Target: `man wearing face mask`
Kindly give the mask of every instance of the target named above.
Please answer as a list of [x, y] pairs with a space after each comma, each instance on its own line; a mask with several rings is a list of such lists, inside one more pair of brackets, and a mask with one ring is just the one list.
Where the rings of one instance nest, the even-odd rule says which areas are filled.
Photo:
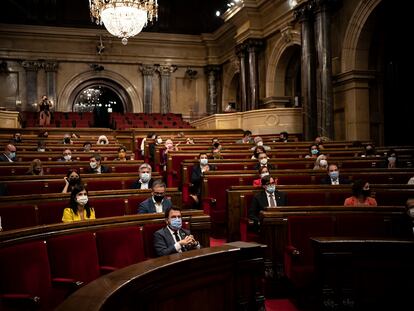
[[165, 212], [165, 216], [166, 226], [159, 230], [154, 233], [154, 247], [155, 251], [158, 256], [163, 256], [187, 251], [200, 248], [200, 243], [194, 239], [188, 230], [182, 228], [181, 208], [170, 206]]
[[101, 174], [102, 173], [109, 173], [110, 171], [109, 167], [105, 166], [101, 164], [101, 156], [98, 154], [94, 154], [90, 159], [89, 167], [87, 169], [87, 173]]
[[160, 180], [155, 180], [152, 185], [152, 196], [147, 199], [139, 204], [138, 210], [138, 214], [145, 213], [163, 213], [168, 208], [172, 206], [172, 203], [170, 199], [165, 197], [166, 191], [166, 187], [165, 183]]
[[139, 179], [134, 182], [131, 187], [131, 189], [148, 189], [152, 188], [153, 182], [152, 175], [151, 177], [152, 170], [151, 166], [149, 164], [145, 163], [139, 166]]
[[328, 167], [328, 176], [322, 178], [321, 183], [322, 184], [341, 185], [339, 184], [350, 184], [350, 181], [347, 179], [341, 176], [340, 177], [338, 166], [335, 164], [330, 164]]
[[249, 209], [249, 217], [254, 223], [253, 229], [256, 233], [259, 229], [260, 225], [259, 215], [262, 210], [267, 207], [275, 208], [281, 206], [287, 205], [287, 198], [285, 193], [277, 190], [275, 180], [270, 175], [266, 175], [261, 178], [262, 189], [264, 189], [254, 196], [251, 205]]
[[70, 149], [65, 149], [62, 154], [62, 157], [58, 159], [58, 161], [65, 162], [69, 162], [73, 161], [72, 158], [72, 154]]
[[261, 147], [266, 151], [272, 150], [271, 149], [271, 147], [263, 144], [263, 140], [260, 136], [256, 136], [254, 139], [254, 143], [257, 145], [253, 147], [249, 150], [255, 150], [256, 147]]
[[269, 163], [268, 159], [269, 159], [266, 153], [264, 152], [260, 153], [259, 153], [257, 158], [258, 162], [254, 167], [255, 170], [257, 170], [261, 167], [266, 166], [269, 170], [273, 170], [274, 168], [272, 164], [270, 163]]
[[14, 162], [16, 157], [16, 147], [12, 144], [7, 144], [5, 147], [3, 154], [0, 155], [0, 162]]

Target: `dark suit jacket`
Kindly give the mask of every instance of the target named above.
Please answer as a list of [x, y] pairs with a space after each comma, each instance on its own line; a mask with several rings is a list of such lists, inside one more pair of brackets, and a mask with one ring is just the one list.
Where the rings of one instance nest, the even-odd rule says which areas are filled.
[[[191, 183], [193, 184], [191, 189], [191, 193], [199, 195], [201, 194], [201, 187], [202, 179], [203, 175], [201, 171], [201, 167], [200, 164], [196, 164], [198, 165], [193, 166], [191, 178]], [[211, 164], [207, 164], [209, 165], [209, 169], [212, 171], [216, 170], [216, 166]]]
[[[141, 185], [142, 185], [140, 181], [139, 183], [139, 178], [131, 185], [130, 189], [141, 189]], [[148, 183], [148, 186], [150, 190], [152, 187], [153, 180], [152, 177]]]
[[[141, 213], [156, 213], [156, 210], [155, 205], [153, 201], [152, 196], [150, 197], [139, 204], [138, 211], [139, 215]], [[167, 208], [172, 206], [172, 203], [170, 199], [164, 198], [162, 202], [162, 209], [164, 213]]]
[[0, 153], [0, 162], [9, 162], [9, 160], [6, 156], [6, 155], [2, 153], [1, 155]]
[[[274, 167], [271, 163], [267, 163], [267, 167], [269, 170], [273, 170], [274, 168]], [[261, 164], [257, 162], [255, 165], [254, 169], [257, 170], [260, 168]]]
[[[110, 171], [109, 167], [102, 165], [101, 166], [101, 173], [109, 173]], [[89, 166], [87, 169], [87, 173], [96, 173], [98, 172], [94, 169], [93, 169]]]
[[[175, 242], [174, 239], [166, 226], [165, 228], [160, 229], [154, 233], [154, 240], [153, 238], [155, 253], [156, 251], [157, 256], [162, 256], [177, 253], [177, 252], [174, 246]], [[189, 231], [184, 229], [180, 229], [178, 232], [181, 239], [185, 238], [187, 235], [191, 235]]]
[[[321, 179], [321, 184], [328, 184], [326, 185], [332, 184], [331, 179], [329, 175], [325, 176], [325, 177]], [[341, 176], [338, 177], [339, 181], [339, 184], [350, 184], [350, 180], [347, 179]]]
[[[256, 226], [259, 224], [259, 217], [260, 211], [261, 211], [266, 207], [268, 207], [268, 204], [267, 195], [264, 190], [254, 196], [251, 206], [249, 209], [249, 218], [253, 220], [254, 221]], [[276, 190], [274, 194], [275, 196], [277, 206], [286, 206], [287, 204], [287, 198], [285, 193]]]

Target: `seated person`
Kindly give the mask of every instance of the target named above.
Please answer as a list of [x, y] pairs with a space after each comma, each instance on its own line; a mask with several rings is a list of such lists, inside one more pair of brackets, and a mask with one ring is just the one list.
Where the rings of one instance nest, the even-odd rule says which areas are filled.
[[145, 154], [145, 146], [147, 139], [154, 139], [156, 138], [156, 134], [153, 132], [149, 132], [151, 133], [148, 133], [146, 137], [144, 137], [141, 141], [140, 147], [141, 155], [144, 156]]
[[327, 156], [326, 157], [323, 153], [316, 158], [313, 169], [316, 170], [327, 170], [328, 167]]
[[64, 133], [63, 144], [73, 144], [73, 141], [71, 139], [71, 135], [67, 133], [65, 135]]
[[215, 151], [220, 151], [222, 150], [222, 146], [220, 142], [218, 137], [214, 137], [212, 140], [212, 144], [210, 148], [211, 152], [213, 153]]
[[288, 132], [286, 131], [282, 131], [284, 132], [280, 132], [279, 137], [278, 139], [273, 142], [288, 142]]
[[12, 144], [7, 144], [5, 147], [3, 154], [0, 155], [0, 162], [14, 162], [16, 158], [16, 147]]
[[188, 230], [182, 228], [181, 209], [177, 207], [171, 206], [165, 210], [165, 219], [166, 225], [164, 228], [160, 229], [154, 233], [154, 248], [157, 255], [160, 256], [168, 255], [200, 248], [200, 243], [194, 239]]
[[115, 161], [127, 161], [126, 153], [127, 151], [126, 147], [122, 146], [120, 146], [120, 148], [118, 150], [118, 157], [113, 160]]
[[88, 141], [84, 143], [83, 146], [83, 151], [86, 152], [93, 152], [93, 150], [91, 150], [92, 146], [92, 143]]
[[99, 137], [96, 144], [105, 144], [105, 145], [109, 144], [109, 140], [108, 139], [105, 135], [103, 135], [99, 136]]
[[361, 157], [378, 157], [379, 155], [377, 153], [373, 144], [368, 144], [366, 146], [365, 144], [363, 155], [362, 153]]
[[166, 209], [172, 206], [172, 203], [170, 199], [165, 197], [166, 191], [166, 186], [164, 182], [160, 180], [155, 180], [152, 185], [152, 195], [148, 198], [139, 204], [138, 210], [138, 214], [145, 213], [162, 213], [166, 211]]
[[191, 137], [187, 137], [186, 140], [186, 144], [195, 144], [194, 139]]
[[235, 103], [231, 102], [230, 101], [224, 110], [224, 112], [236, 112]]
[[253, 180], [253, 186], [257, 187], [261, 187], [261, 179], [265, 176], [271, 175], [267, 167], [265, 166], [262, 167], [260, 167], [258, 171], [259, 175], [259, 177], [260, 178]]
[[131, 189], [148, 189], [152, 188], [153, 182], [154, 181], [151, 176], [152, 172], [152, 169], [150, 165], [146, 163], [144, 163], [140, 165], [139, 170], [139, 179], [138, 179], [132, 184]]
[[259, 154], [262, 153], [266, 153], [266, 152], [263, 146], [255, 146], [253, 150], [253, 154], [251, 158], [251, 159], [258, 160]]
[[63, 162], [70, 162], [74, 161], [72, 159], [72, 153], [70, 149], [65, 149], [62, 154], [62, 157], [58, 159], [58, 161]]
[[377, 206], [377, 203], [375, 199], [370, 196], [371, 195], [370, 190], [370, 186], [368, 182], [359, 179], [354, 182], [352, 186], [352, 196], [345, 199], [344, 204], [344, 206], [351, 206], [355, 207], [360, 206]]
[[194, 165], [191, 176], [191, 183], [192, 185], [190, 191], [190, 195], [194, 200], [197, 204], [199, 203], [201, 194], [201, 188], [203, 176], [205, 172], [212, 170], [216, 170], [216, 166], [209, 164], [208, 163], [208, 157], [206, 153], [200, 153], [199, 156], [199, 164]]
[[252, 133], [252, 132], [248, 130], [243, 132], [243, 138], [239, 140], [236, 141], [236, 143], [253, 143], [253, 138], [251, 137]]
[[98, 154], [94, 154], [90, 159], [89, 167], [87, 169], [87, 173], [93, 173], [98, 174], [105, 173], [109, 173], [110, 171], [109, 167], [105, 166], [101, 164], [101, 156]]
[[309, 154], [304, 157], [307, 158], [314, 158], [316, 159], [319, 155], [320, 151], [319, 150], [319, 146], [316, 144], [312, 144], [309, 148]]
[[45, 152], [46, 150], [46, 144], [44, 140], [39, 140], [37, 143], [37, 152]]
[[88, 194], [87, 190], [83, 184], [77, 184], [73, 189], [70, 197], [69, 208], [65, 208], [63, 213], [62, 222], [71, 222], [78, 221], [95, 219], [95, 212], [93, 208], [89, 206], [88, 201]]
[[62, 191], [62, 193], [67, 193], [72, 191], [75, 186], [80, 184], [82, 183], [79, 171], [77, 169], [73, 168], [71, 169], [69, 169], [65, 177], [64, 176], [65, 185]]
[[329, 184], [333, 185], [346, 184], [350, 184], [350, 181], [347, 179], [340, 176], [338, 166], [335, 164], [330, 164], [328, 167], [328, 176], [324, 177], [321, 181], [321, 184]]
[[273, 170], [274, 168], [272, 164], [268, 162], [268, 158], [269, 159], [266, 153], [265, 152], [258, 154], [258, 162], [254, 167], [255, 170], [258, 170], [260, 167], [265, 166], [270, 170]]
[[161, 156], [161, 161], [160, 166], [164, 169], [162, 170], [166, 171], [166, 167], [168, 158], [168, 153], [174, 151], [178, 151], [178, 147], [177, 147], [180, 143], [180, 142], [175, 145], [171, 139], [167, 139], [165, 142], [165, 149], [163, 149], [162, 148], [160, 158]]
[[407, 183], [409, 185], [414, 185], [414, 176], [412, 177], [411, 177]]
[[250, 150], [253, 150], [257, 147], [263, 147], [265, 151], [267, 151], [271, 150], [271, 147], [269, 146], [267, 146], [263, 144], [263, 140], [260, 136], [256, 136], [254, 139], [254, 144], [255, 142], [256, 146], [251, 148]]
[[329, 141], [329, 139], [327, 137], [323, 136], [319, 136], [315, 138], [314, 142], [318, 147], [319, 150], [324, 149], [324, 145], [323, 145], [325, 141]]
[[48, 138], [48, 131], [41, 131], [40, 133], [39, 131], [38, 137], [41, 138]]
[[22, 143], [21, 133], [18, 132], [14, 134], [12, 139], [11, 142], [11, 143], [15, 144], [16, 143]]
[[249, 209], [248, 217], [254, 222], [254, 230], [258, 232], [260, 224], [259, 217], [260, 211], [267, 207], [274, 207], [283, 206], [287, 205], [287, 200], [285, 192], [279, 192], [276, 188], [276, 184], [274, 179], [269, 174], [261, 178], [262, 191], [256, 194], [253, 198], [251, 205]]
[[385, 167], [388, 168], [396, 168], [400, 167], [400, 164], [398, 160], [398, 156], [397, 152], [393, 149], [391, 149], [385, 154], [386, 158]]
[[44, 174], [44, 173], [41, 160], [39, 159], [34, 159], [31, 163], [29, 169], [26, 173], [26, 175], [32, 175], [43, 176]]

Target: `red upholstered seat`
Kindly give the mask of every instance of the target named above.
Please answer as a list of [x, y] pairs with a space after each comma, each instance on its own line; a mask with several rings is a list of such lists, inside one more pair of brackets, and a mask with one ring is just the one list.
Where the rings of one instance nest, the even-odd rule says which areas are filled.
[[124, 198], [91, 198], [90, 202], [90, 206], [92, 206], [95, 210], [95, 214], [96, 218], [111, 217], [118, 216], [122, 216], [126, 214], [126, 203]]
[[[41, 310], [50, 310], [54, 306], [51, 300], [52, 288], [52, 284], [47, 249], [44, 241], [37, 241], [6, 247], [0, 250], [0, 274], [1, 278], [0, 287], [0, 310], [28, 310], [32, 307], [36, 306]], [[34, 303], [35, 296], [39, 298], [38, 303]]]
[[109, 272], [141, 261], [146, 260], [143, 237], [143, 227], [132, 226], [131, 227], [119, 228], [103, 230], [96, 233], [96, 239], [100, 264], [102, 272]]
[[96, 245], [95, 236], [92, 232], [87, 232], [83, 233], [55, 237], [48, 240], [48, 248], [49, 258], [51, 265], [51, 273], [53, 279], [62, 279], [82, 282], [87, 283], [99, 277], [100, 275], [100, 269]]
[[153, 236], [155, 232], [165, 226], [165, 223], [156, 223], [154, 224], [145, 224], [144, 227], [144, 237], [145, 251], [148, 259], [149, 258], [153, 258], [157, 257], [157, 256], [154, 249]]
[[43, 225], [47, 224], [51, 224], [58, 223], [62, 222], [62, 218], [64, 209], [69, 206], [69, 197], [67, 200], [55, 201], [44, 201], [38, 204], [39, 224]]
[[9, 230], [26, 227], [29, 227], [37, 225], [37, 213], [35, 205], [31, 204], [22, 205], [16, 204], [14, 205], [0, 206], [0, 214], [2, 225], [3, 230]]
[[296, 287], [302, 287], [307, 285], [313, 274], [313, 259], [314, 255], [310, 240], [311, 237], [334, 236], [335, 229], [333, 216], [288, 216], [288, 241], [285, 253], [285, 272], [288, 277]]
[[386, 221], [382, 215], [369, 214], [343, 215], [338, 214], [336, 217], [336, 231], [338, 236], [351, 237], [383, 237], [392, 236], [392, 225], [391, 221]]

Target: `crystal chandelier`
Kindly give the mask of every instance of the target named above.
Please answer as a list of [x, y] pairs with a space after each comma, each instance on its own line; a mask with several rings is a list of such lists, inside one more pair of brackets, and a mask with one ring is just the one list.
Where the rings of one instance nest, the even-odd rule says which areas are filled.
[[156, 0], [89, 0], [90, 11], [92, 20], [96, 22], [96, 24], [100, 25], [104, 24], [109, 33], [117, 37], [122, 38], [122, 43], [126, 45], [129, 37], [132, 37], [138, 34], [147, 23], [149, 21], [151, 22], [157, 18], [158, 5]]

